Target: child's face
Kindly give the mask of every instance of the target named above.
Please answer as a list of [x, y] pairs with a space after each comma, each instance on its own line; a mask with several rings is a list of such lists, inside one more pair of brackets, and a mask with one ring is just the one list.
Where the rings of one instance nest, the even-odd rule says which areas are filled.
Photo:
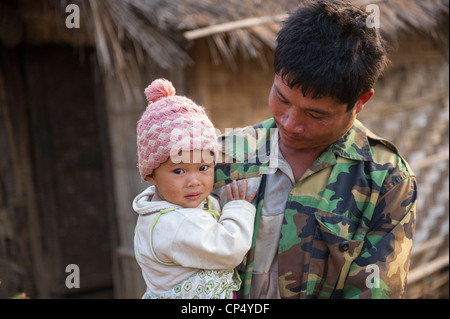
[[[185, 152], [179, 153], [174, 163], [169, 156], [169, 159], [154, 170], [152, 176], [147, 176], [146, 180], [155, 186], [157, 193], [161, 199], [165, 200], [177, 205], [188, 208], [195, 208], [211, 193], [214, 181], [214, 162], [207, 160], [207, 163], [202, 156], [202, 151], [196, 150], [189, 152]], [[181, 160], [178, 164], [178, 160]]]

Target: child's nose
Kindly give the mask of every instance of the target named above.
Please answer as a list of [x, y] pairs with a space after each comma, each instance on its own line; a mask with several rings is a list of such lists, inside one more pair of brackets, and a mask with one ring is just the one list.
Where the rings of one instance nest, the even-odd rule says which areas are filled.
[[191, 187], [196, 186], [200, 184], [200, 180], [197, 175], [198, 174], [192, 173], [194, 174], [189, 174], [188, 179], [188, 186]]

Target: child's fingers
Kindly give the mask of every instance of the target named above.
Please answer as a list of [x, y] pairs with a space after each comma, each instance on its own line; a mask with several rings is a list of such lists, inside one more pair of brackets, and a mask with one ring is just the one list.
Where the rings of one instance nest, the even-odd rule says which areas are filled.
[[232, 194], [234, 199], [239, 199], [239, 193], [238, 184], [236, 180], [233, 180], [232, 184], [231, 188], [232, 186]]
[[244, 200], [246, 195], [247, 189], [247, 184], [248, 184], [247, 180], [244, 180], [241, 186], [241, 189], [239, 194], [239, 198], [243, 200]]
[[258, 193], [258, 189], [256, 189], [253, 193], [248, 196], [246, 200], [251, 203], [251, 201], [252, 203]]
[[242, 183], [240, 191], [238, 184], [236, 180], [235, 179], [232, 183], [227, 185], [226, 187], [227, 199], [228, 201], [237, 200], [247, 200], [248, 202], [252, 202], [255, 198], [258, 192], [258, 188], [251, 194], [246, 198], [247, 189], [248, 185], [248, 181], [244, 180]]
[[229, 183], [226, 187], [227, 199], [228, 201], [232, 201], [233, 199], [232, 193], [231, 186]]
[[235, 180], [230, 184], [228, 184], [226, 189], [227, 191], [227, 197], [228, 201], [236, 200], [239, 199], [239, 194], [238, 185], [236, 181]]

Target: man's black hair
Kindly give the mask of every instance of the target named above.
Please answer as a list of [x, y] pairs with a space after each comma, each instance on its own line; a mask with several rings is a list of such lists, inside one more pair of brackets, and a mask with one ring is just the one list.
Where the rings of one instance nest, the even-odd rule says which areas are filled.
[[293, 12], [284, 24], [278, 35], [274, 63], [274, 70], [276, 74], [282, 77], [284, 83], [291, 88], [301, 88], [303, 95], [312, 94], [312, 98], [333, 97], [337, 102], [349, 105], [347, 110], [351, 110], [359, 98], [371, 89], [388, 62], [386, 46], [377, 29], [367, 27], [366, 20], [369, 14], [345, 0], [318, 0], [307, 1]]

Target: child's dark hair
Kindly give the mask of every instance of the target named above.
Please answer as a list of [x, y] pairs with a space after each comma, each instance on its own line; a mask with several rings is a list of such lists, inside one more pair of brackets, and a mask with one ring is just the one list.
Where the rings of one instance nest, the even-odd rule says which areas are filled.
[[285, 84], [291, 88], [301, 88], [303, 95], [311, 94], [313, 98], [328, 97], [334, 98], [337, 102], [347, 104], [347, 110], [351, 110], [359, 98], [371, 89], [388, 62], [386, 45], [376, 28], [369, 28], [366, 24], [366, 19], [369, 14], [345, 0], [317, 0], [308, 1], [294, 12], [284, 24], [277, 37], [278, 44], [275, 52], [274, 67], [275, 73], [280, 76]]

